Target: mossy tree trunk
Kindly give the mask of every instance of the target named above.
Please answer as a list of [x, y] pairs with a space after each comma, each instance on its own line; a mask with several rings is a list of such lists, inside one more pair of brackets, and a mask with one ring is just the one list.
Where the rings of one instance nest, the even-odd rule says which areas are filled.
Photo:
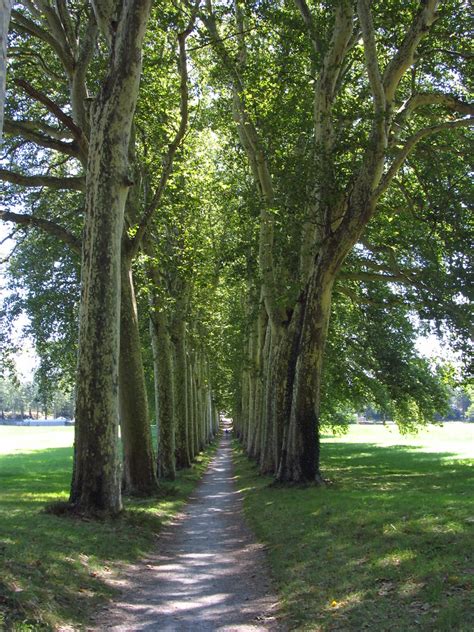
[[120, 351], [119, 378], [120, 421], [123, 451], [123, 491], [133, 495], [148, 496], [157, 490], [157, 483], [151, 437], [150, 421], [139, 330], [138, 316], [130, 261], [124, 256], [122, 257], [121, 288]]
[[157, 457], [157, 469], [158, 477], [174, 481], [176, 474], [175, 441], [176, 430], [175, 401], [175, 382], [172, 344], [169, 333], [167, 319], [157, 294], [158, 280], [156, 270], [149, 270], [149, 276], [151, 283], [156, 285], [151, 289], [150, 302], [150, 329], [153, 353], [155, 392], [155, 402], [157, 426], [157, 440], [158, 444]]
[[128, 176], [128, 153], [132, 121], [137, 100], [141, 68], [141, 49], [150, 8], [150, 0], [125, 1], [118, 20], [112, 7], [102, 20], [102, 27], [109, 40], [110, 48], [109, 70], [92, 108], [90, 141], [86, 177], [86, 218], [83, 243], [81, 289], [80, 327], [76, 398], [76, 410], [74, 468], [70, 500], [76, 511], [85, 514], [115, 515], [122, 510], [120, 462], [118, 444], [118, 385], [121, 269], [121, 244], [125, 204], [130, 184]]
[[188, 396], [187, 389], [188, 387], [186, 363], [186, 323], [185, 318], [186, 300], [180, 300], [176, 306], [171, 328], [171, 337], [173, 345], [175, 390], [176, 445], [176, 464], [178, 468], [185, 468], [190, 467], [191, 463], [190, 448], [190, 424], [188, 406]]

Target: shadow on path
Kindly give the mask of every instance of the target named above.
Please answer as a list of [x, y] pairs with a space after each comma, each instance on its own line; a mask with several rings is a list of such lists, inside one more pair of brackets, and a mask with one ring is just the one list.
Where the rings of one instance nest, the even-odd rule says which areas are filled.
[[229, 436], [224, 435], [217, 453], [202, 481], [192, 496], [182, 515], [160, 537], [159, 552], [131, 568], [124, 581], [119, 583], [123, 590], [120, 598], [101, 614], [95, 629], [100, 630], [130, 631], [141, 630], [151, 631], [204, 632], [210, 631], [237, 632], [264, 630], [281, 630], [275, 618], [276, 600], [272, 594], [263, 550], [244, 522], [241, 498], [234, 485]]

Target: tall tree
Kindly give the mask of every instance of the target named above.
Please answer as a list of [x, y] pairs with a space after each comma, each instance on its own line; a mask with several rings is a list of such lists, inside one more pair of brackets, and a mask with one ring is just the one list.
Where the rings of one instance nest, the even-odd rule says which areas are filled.
[[0, 145], [1, 145], [3, 126], [3, 119], [5, 95], [6, 73], [7, 41], [9, 20], [12, 6], [12, 0], [1, 0], [0, 3]]
[[[124, 483], [128, 492], [142, 494], [151, 493], [156, 486], [149, 423], [141, 357], [131, 270], [132, 261], [139, 250], [143, 235], [159, 204], [172, 168], [174, 155], [184, 135], [187, 123], [187, 85], [185, 41], [192, 29], [194, 14], [177, 19], [173, 12], [163, 18], [162, 26], [156, 15], [153, 20], [154, 35], [145, 43], [150, 62], [146, 70], [146, 81], [151, 92], [161, 83], [156, 74], [156, 57], [160, 55], [159, 49], [166, 49], [166, 54], [174, 63], [175, 47], [167, 45], [177, 38], [178, 47], [180, 87], [177, 101], [181, 100], [181, 125], [165, 150], [163, 166], [157, 160], [156, 190], [149, 200], [141, 178], [141, 166], [135, 150], [135, 138], [131, 139], [128, 156], [130, 168], [124, 179], [135, 180], [135, 184], [127, 194], [127, 222], [123, 232], [121, 254], [121, 284], [123, 293], [121, 324], [122, 329], [120, 370], [120, 413], [124, 442]], [[96, 16], [104, 28], [105, 8], [100, 8], [100, 16], [91, 15], [87, 29], [80, 28], [82, 36], [74, 47], [65, 34], [67, 20], [75, 20], [80, 25], [79, 14], [69, 13], [63, 5], [60, 11], [53, 9], [43, 12], [44, 6], [39, 6], [31, 19], [27, 14], [15, 12], [15, 32], [32, 34], [46, 49], [40, 56], [22, 43], [13, 53], [22, 60], [22, 67], [40, 62], [46, 66], [47, 77], [54, 83], [49, 92], [53, 94], [61, 90], [57, 83], [59, 73], [55, 67], [58, 60], [64, 68], [69, 79], [69, 96], [62, 95], [53, 100], [32, 86], [30, 82], [19, 80], [28, 95], [66, 125], [67, 131], [35, 121], [9, 122], [9, 132], [53, 151], [66, 152], [81, 158], [83, 169], [87, 169], [91, 136], [90, 114], [92, 110], [86, 84], [86, 70], [94, 65], [106, 66], [108, 60], [93, 58]], [[52, 188], [85, 188], [84, 178], [35, 175], [21, 173], [35, 170], [36, 164], [20, 162], [20, 169], [2, 170], [1, 179], [23, 186], [44, 186]], [[30, 214], [2, 214], [3, 219], [44, 229], [77, 247], [78, 241], [53, 221]], [[163, 120], [166, 107], [174, 108], [174, 101], [166, 95], [156, 118]], [[69, 99], [74, 117], [74, 121], [61, 113], [60, 102]], [[71, 127], [81, 149], [80, 155], [70, 144], [61, 141], [70, 134]], [[165, 136], [153, 150], [154, 154], [161, 154], [161, 147], [168, 142]], [[165, 70], [173, 79], [177, 71], [165, 62]], [[41, 21], [45, 21], [51, 28], [53, 35], [47, 33], [42, 27]], [[87, 84], [94, 90], [94, 79], [89, 72]], [[107, 43], [112, 35], [104, 32], [104, 38]], [[49, 170], [54, 161], [50, 157]], [[33, 19], [39, 19], [41, 27]]]
[[[260, 421], [249, 440], [256, 457], [261, 458], [262, 436], [276, 438], [276, 448], [269, 464], [280, 482], [321, 481], [319, 469], [319, 433], [322, 377], [334, 284], [349, 253], [360, 240], [370, 220], [384, 207], [382, 202], [418, 144], [428, 137], [457, 130], [462, 138], [462, 129], [472, 125], [473, 108], [445, 82], [438, 90], [428, 87], [433, 66], [427, 56], [430, 46], [441, 47], [446, 33], [435, 29], [438, 5], [435, 0], [410, 5], [394, 23], [400, 5], [396, 2], [383, 4], [343, 0], [333, 3], [310, 4], [297, 0], [293, 4], [282, 2], [271, 8], [238, 1], [215, 10], [209, 0], [202, 18], [218, 58], [226, 70], [239, 137], [260, 194], [259, 276], [260, 294], [269, 324], [256, 325], [251, 362], [258, 378], [251, 381], [249, 415]], [[309, 87], [300, 86], [299, 99], [294, 98], [295, 118], [281, 111], [281, 104], [289, 101], [301, 76], [310, 77]], [[285, 191], [289, 168], [295, 166], [300, 185]], [[271, 75], [277, 58], [287, 81], [277, 83]], [[300, 109], [298, 145], [287, 145]], [[288, 73], [290, 47], [296, 52], [296, 76]], [[284, 250], [282, 227], [299, 256]], [[266, 18], [280, 30], [254, 29]], [[308, 102], [312, 95], [312, 126], [308, 129]], [[447, 22], [453, 21], [449, 5], [442, 16]], [[265, 398], [259, 385], [263, 382], [272, 396]], [[454, 55], [452, 65], [459, 68], [460, 57]], [[260, 81], [262, 70], [273, 78]], [[456, 12], [462, 11], [462, 3], [454, 3]], [[269, 362], [273, 367], [271, 374], [264, 369]], [[276, 123], [279, 111], [284, 125]], [[272, 43], [265, 50], [262, 39]], [[287, 209], [295, 209], [296, 214], [288, 215]], [[278, 145], [278, 133], [285, 139]], [[287, 57], [278, 57], [285, 49]]]

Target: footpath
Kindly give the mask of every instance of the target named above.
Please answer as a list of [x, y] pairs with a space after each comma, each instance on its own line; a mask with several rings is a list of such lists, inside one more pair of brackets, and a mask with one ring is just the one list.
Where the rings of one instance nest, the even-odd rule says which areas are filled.
[[146, 631], [167, 632], [231, 632], [282, 631], [275, 617], [277, 605], [270, 583], [264, 552], [245, 523], [242, 508], [242, 500], [233, 480], [230, 439], [228, 435], [224, 435], [213, 461], [180, 517], [159, 536], [158, 552], [129, 569], [120, 584], [122, 595], [97, 618], [97, 626], [88, 630], [112, 630], [116, 632]]

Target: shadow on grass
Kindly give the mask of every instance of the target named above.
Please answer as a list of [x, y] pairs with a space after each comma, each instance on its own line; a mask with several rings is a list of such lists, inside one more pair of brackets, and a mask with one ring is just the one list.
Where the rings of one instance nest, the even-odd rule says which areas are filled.
[[470, 599], [474, 563], [473, 550], [472, 462], [456, 459], [456, 455], [423, 452], [412, 446], [382, 447], [378, 445], [335, 442], [324, 444], [324, 474], [335, 482], [329, 488], [275, 489], [268, 486], [269, 479], [257, 478], [255, 468], [241, 454], [236, 458], [240, 487], [246, 490], [246, 510], [260, 538], [269, 545], [269, 555], [291, 625], [300, 630], [358, 630], [371, 629], [404, 632], [408, 630], [474, 630], [474, 616]]
[[96, 522], [45, 513], [43, 508], [50, 503], [67, 500], [72, 466], [72, 449], [58, 448], [20, 454], [0, 455], [0, 629], [31, 630], [51, 629], [58, 622], [86, 622], [89, 616], [112, 591], [107, 580], [120, 565], [137, 559], [150, 549], [163, 523], [179, 509], [193, 488], [206, 465], [206, 458], [201, 458], [197, 467], [179, 473], [177, 480], [171, 484], [162, 483], [167, 492], [165, 497], [156, 499], [125, 499], [125, 513], [117, 519]]

